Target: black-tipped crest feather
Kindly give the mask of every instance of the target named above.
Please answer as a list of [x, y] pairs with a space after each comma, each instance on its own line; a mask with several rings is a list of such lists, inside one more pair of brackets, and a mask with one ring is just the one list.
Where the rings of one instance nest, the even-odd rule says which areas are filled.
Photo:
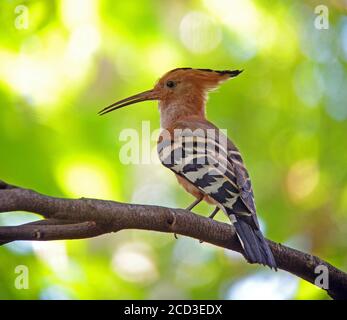
[[[208, 72], [213, 72], [221, 74], [219, 75], [224, 75], [228, 74], [231, 77], [235, 77], [239, 75], [239, 74], [243, 72], [243, 70], [216, 70], [204, 68], [196, 68], [195, 70], [203, 71]], [[169, 73], [171, 73], [178, 70], [194, 70], [194, 68], [188, 67], [183, 67], [181, 68], [177, 68], [170, 71]]]

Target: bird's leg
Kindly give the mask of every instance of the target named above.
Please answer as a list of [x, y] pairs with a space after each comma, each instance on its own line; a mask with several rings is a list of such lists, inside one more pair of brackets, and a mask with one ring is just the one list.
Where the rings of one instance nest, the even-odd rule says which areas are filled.
[[[190, 211], [203, 200], [203, 195], [202, 197], [198, 198], [190, 205], [185, 209]], [[174, 237], [177, 239], [178, 239], [177, 235], [178, 234], [174, 233]]]
[[[207, 218], [213, 219], [220, 209], [217, 205], [216, 207], [209, 217]], [[201, 243], [203, 243], [203, 241], [201, 240], [198, 241]]]
[[203, 197], [199, 197], [201, 198], [198, 198], [190, 205], [185, 209], [190, 211], [203, 200]]
[[211, 219], [213, 219], [220, 209], [217, 205], [216, 207], [209, 217]]

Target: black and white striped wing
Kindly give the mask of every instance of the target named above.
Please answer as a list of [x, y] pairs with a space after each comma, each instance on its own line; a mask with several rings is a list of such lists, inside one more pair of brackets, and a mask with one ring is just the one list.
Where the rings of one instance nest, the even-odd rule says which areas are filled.
[[239, 198], [233, 207], [234, 214], [238, 216], [257, 229], [259, 229], [259, 224], [256, 215], [256, 209], [252, 187], [249, 175], [245, 167], [240, 154], [236, 147], [229, 142], [228, 155], [228, 161], [232, 167], [233, 172], [236, 178], [238, 189], [239, 187]]
[[[239, 166], [243, 163], [233, 162], [239, 155], [237, 150], [228, 150], [228, 143], [223, 143], [215, 136], [211, 137], [205, 132], [197, 134], [193, 132], [192, 134], [187, 134], [174, 138], [176, 139], [163, 141], [158, 144], [158, 152], [162, 163], [167, 167], [178, 175], [183, 177], [204, 193], [208, 195], [223, 206], [229, 212], [233, 211], [235, 204], [241, 215], [245, 215], [255, 213], [253, 198], [247, 172]], [[246, 205], [242, 205], [242, 198], [245, 198]]]

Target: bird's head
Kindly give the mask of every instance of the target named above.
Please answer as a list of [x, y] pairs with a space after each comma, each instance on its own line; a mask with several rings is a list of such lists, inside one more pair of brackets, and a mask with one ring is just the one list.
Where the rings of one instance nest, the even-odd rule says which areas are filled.
[[207, 92], [218, 87], [218, 85], [227, 80], [240, 74], [243, 70], [224, 70], [220, 71], [208, 69], [178, 68], [168, 72], [162, 76], [156, 84], [153, 89], [146, 91], [116, 102], [100, 111], [99, 114], [102, 115], [125, 106], [136, 103], [149, 100], [159, 100], [163, 105], [167, 105], [173, 102], [181, 103], [187, 100], [194, 104], [195, 100], [198, 104], [199, 99], [204, 100]]

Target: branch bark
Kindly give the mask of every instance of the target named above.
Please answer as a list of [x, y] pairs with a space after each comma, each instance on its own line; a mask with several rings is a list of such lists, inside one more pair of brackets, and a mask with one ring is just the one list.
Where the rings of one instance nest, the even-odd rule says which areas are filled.
[[[19, 240], [43, 241], [52, 240], [89, 238], [112, 232], [116, 232], [125, 229], [140, 229], [179, 234], [193, 238], [243, 254], [243, 250], [233, 227], [228, 224], [215, 221], [182, 209], [174, 209], [149, 205], [135, 205], [95, 199], [66, 199], [53, 197], [41, 194], [31, 190], [10, 185], [0, 180], [0, 212], [25, 211], [40, 214], [44, 219], [18, 226], [0, 226], [0, 245]], [[296, 250], [275, 242], [268, 240], [279, 269], [284, 270], [314, 284], [318, 274], [314, 272], [317, 266], [326, 266], [329, 272], [329, 288], [325, 289], [333, 299], [347, 299], [347, 274], [318, 257]]]

